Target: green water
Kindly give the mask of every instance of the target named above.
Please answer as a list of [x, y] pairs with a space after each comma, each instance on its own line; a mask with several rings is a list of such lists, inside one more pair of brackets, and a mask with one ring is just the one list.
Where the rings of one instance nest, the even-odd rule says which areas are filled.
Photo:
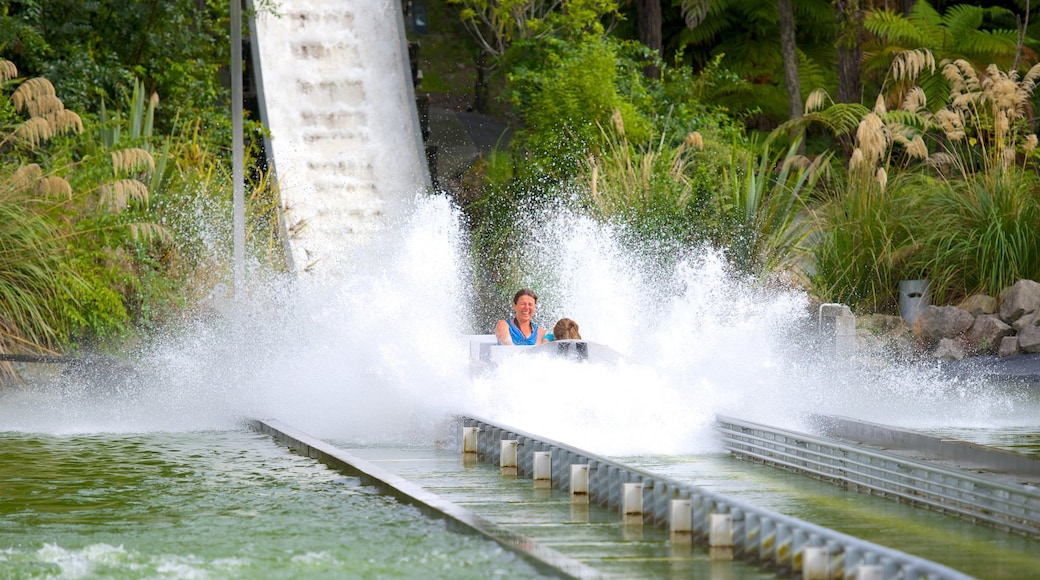
[[843, 487], [779, 469], [738, 459], [723, 453], [690, 456], [618, 457], [621, 462], [742, 500], [759, 507], [807, 521], [868, 541], [936, 562], [967, 574], [986, 580], [1040, 578], [1040, 540], [1005, 532], [947, 515], [879, 497], [847, 490]]
[[102, 434], [63, 436], [0, 432], [0, 578], [440, 578], [537, 577], [539, 573], [523, 560], [488, 540], [447, 531], [443, 524], [326, 467], [276, 445], [269, 437], [242, 431], [182, 433]]

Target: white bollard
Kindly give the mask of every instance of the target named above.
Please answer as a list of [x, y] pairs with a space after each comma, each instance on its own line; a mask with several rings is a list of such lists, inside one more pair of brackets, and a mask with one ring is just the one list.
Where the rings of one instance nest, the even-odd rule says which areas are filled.
[[857, 567], [853, 576], [854, 580], [884, 580], [884, 567], [881, 565], [872, 565], [862, 564]]
[[824, 547], [805, 547], [804, 552], [802, 566], [802, 580], [828, 580], [831, 578], [830, 569], [830, 553], [828, 549]]
[[551, 452], [533, 452], [533, 477], [534, 487], [540, 489], [551, 488], [552, 484], [551, 467]]
[[583, 503], [588, 503], [589, 499], [589, 472], [587, 464], [572, 464], [570, 467], [570, 492], [572, 502]]
[[713, 547], [733, 547], [733, 528], [732, 515], [727, 513], [712, 513], [709, 517], [709, 545]]
[[643, 483], [624, 483], [622, 495], [622, 515], [625, 524], [643, 524]]
[[692, 501], [688, 499], [671, 499], [670, 522], [670, 530], [672, 541], [692, 542]]
[[501, 440], [501, 473], [504, 475], [517, 475], [517, 456], [518, 440]]
[[481, 430], [477, 427], [463, 427], [462, 431], [463, 451], [464, 454], [477, 454], [477, 433]]

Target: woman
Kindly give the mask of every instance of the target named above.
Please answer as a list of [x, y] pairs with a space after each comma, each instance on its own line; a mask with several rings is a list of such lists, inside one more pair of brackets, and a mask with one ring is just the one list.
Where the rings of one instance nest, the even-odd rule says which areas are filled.
[[495, 329], [495, 335], [499, 345], [534, 345], [543, 344], [548, 342], [545, 338], [545, 329], [538, 326], [532, 320], [537, 304], [537, 297], [531, 289], [525, 288], [520, 290], [514, 295], [513, 304], [515, 315], [512, 320], [499, 320]]

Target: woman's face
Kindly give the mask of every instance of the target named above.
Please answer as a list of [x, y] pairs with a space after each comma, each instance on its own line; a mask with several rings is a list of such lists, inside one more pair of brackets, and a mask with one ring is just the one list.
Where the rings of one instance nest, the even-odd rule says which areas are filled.
[[525, 324], [531, 320], [536, 308], [536, 302], [534, 298], [530, 296], [522, 295], [514, 305], [517, 320], [520, 322]]

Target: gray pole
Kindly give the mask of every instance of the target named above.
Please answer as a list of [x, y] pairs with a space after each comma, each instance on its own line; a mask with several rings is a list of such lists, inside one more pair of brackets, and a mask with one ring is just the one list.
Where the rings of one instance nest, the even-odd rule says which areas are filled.
[[232, 99], [233, 168], [234, 262], [234, 288], [236, 299], [243, 291], [245, 242], [244, 193], [244, 160], [243, 127], [242, 48], [241, 0], [231, 0], [231, 65]]

